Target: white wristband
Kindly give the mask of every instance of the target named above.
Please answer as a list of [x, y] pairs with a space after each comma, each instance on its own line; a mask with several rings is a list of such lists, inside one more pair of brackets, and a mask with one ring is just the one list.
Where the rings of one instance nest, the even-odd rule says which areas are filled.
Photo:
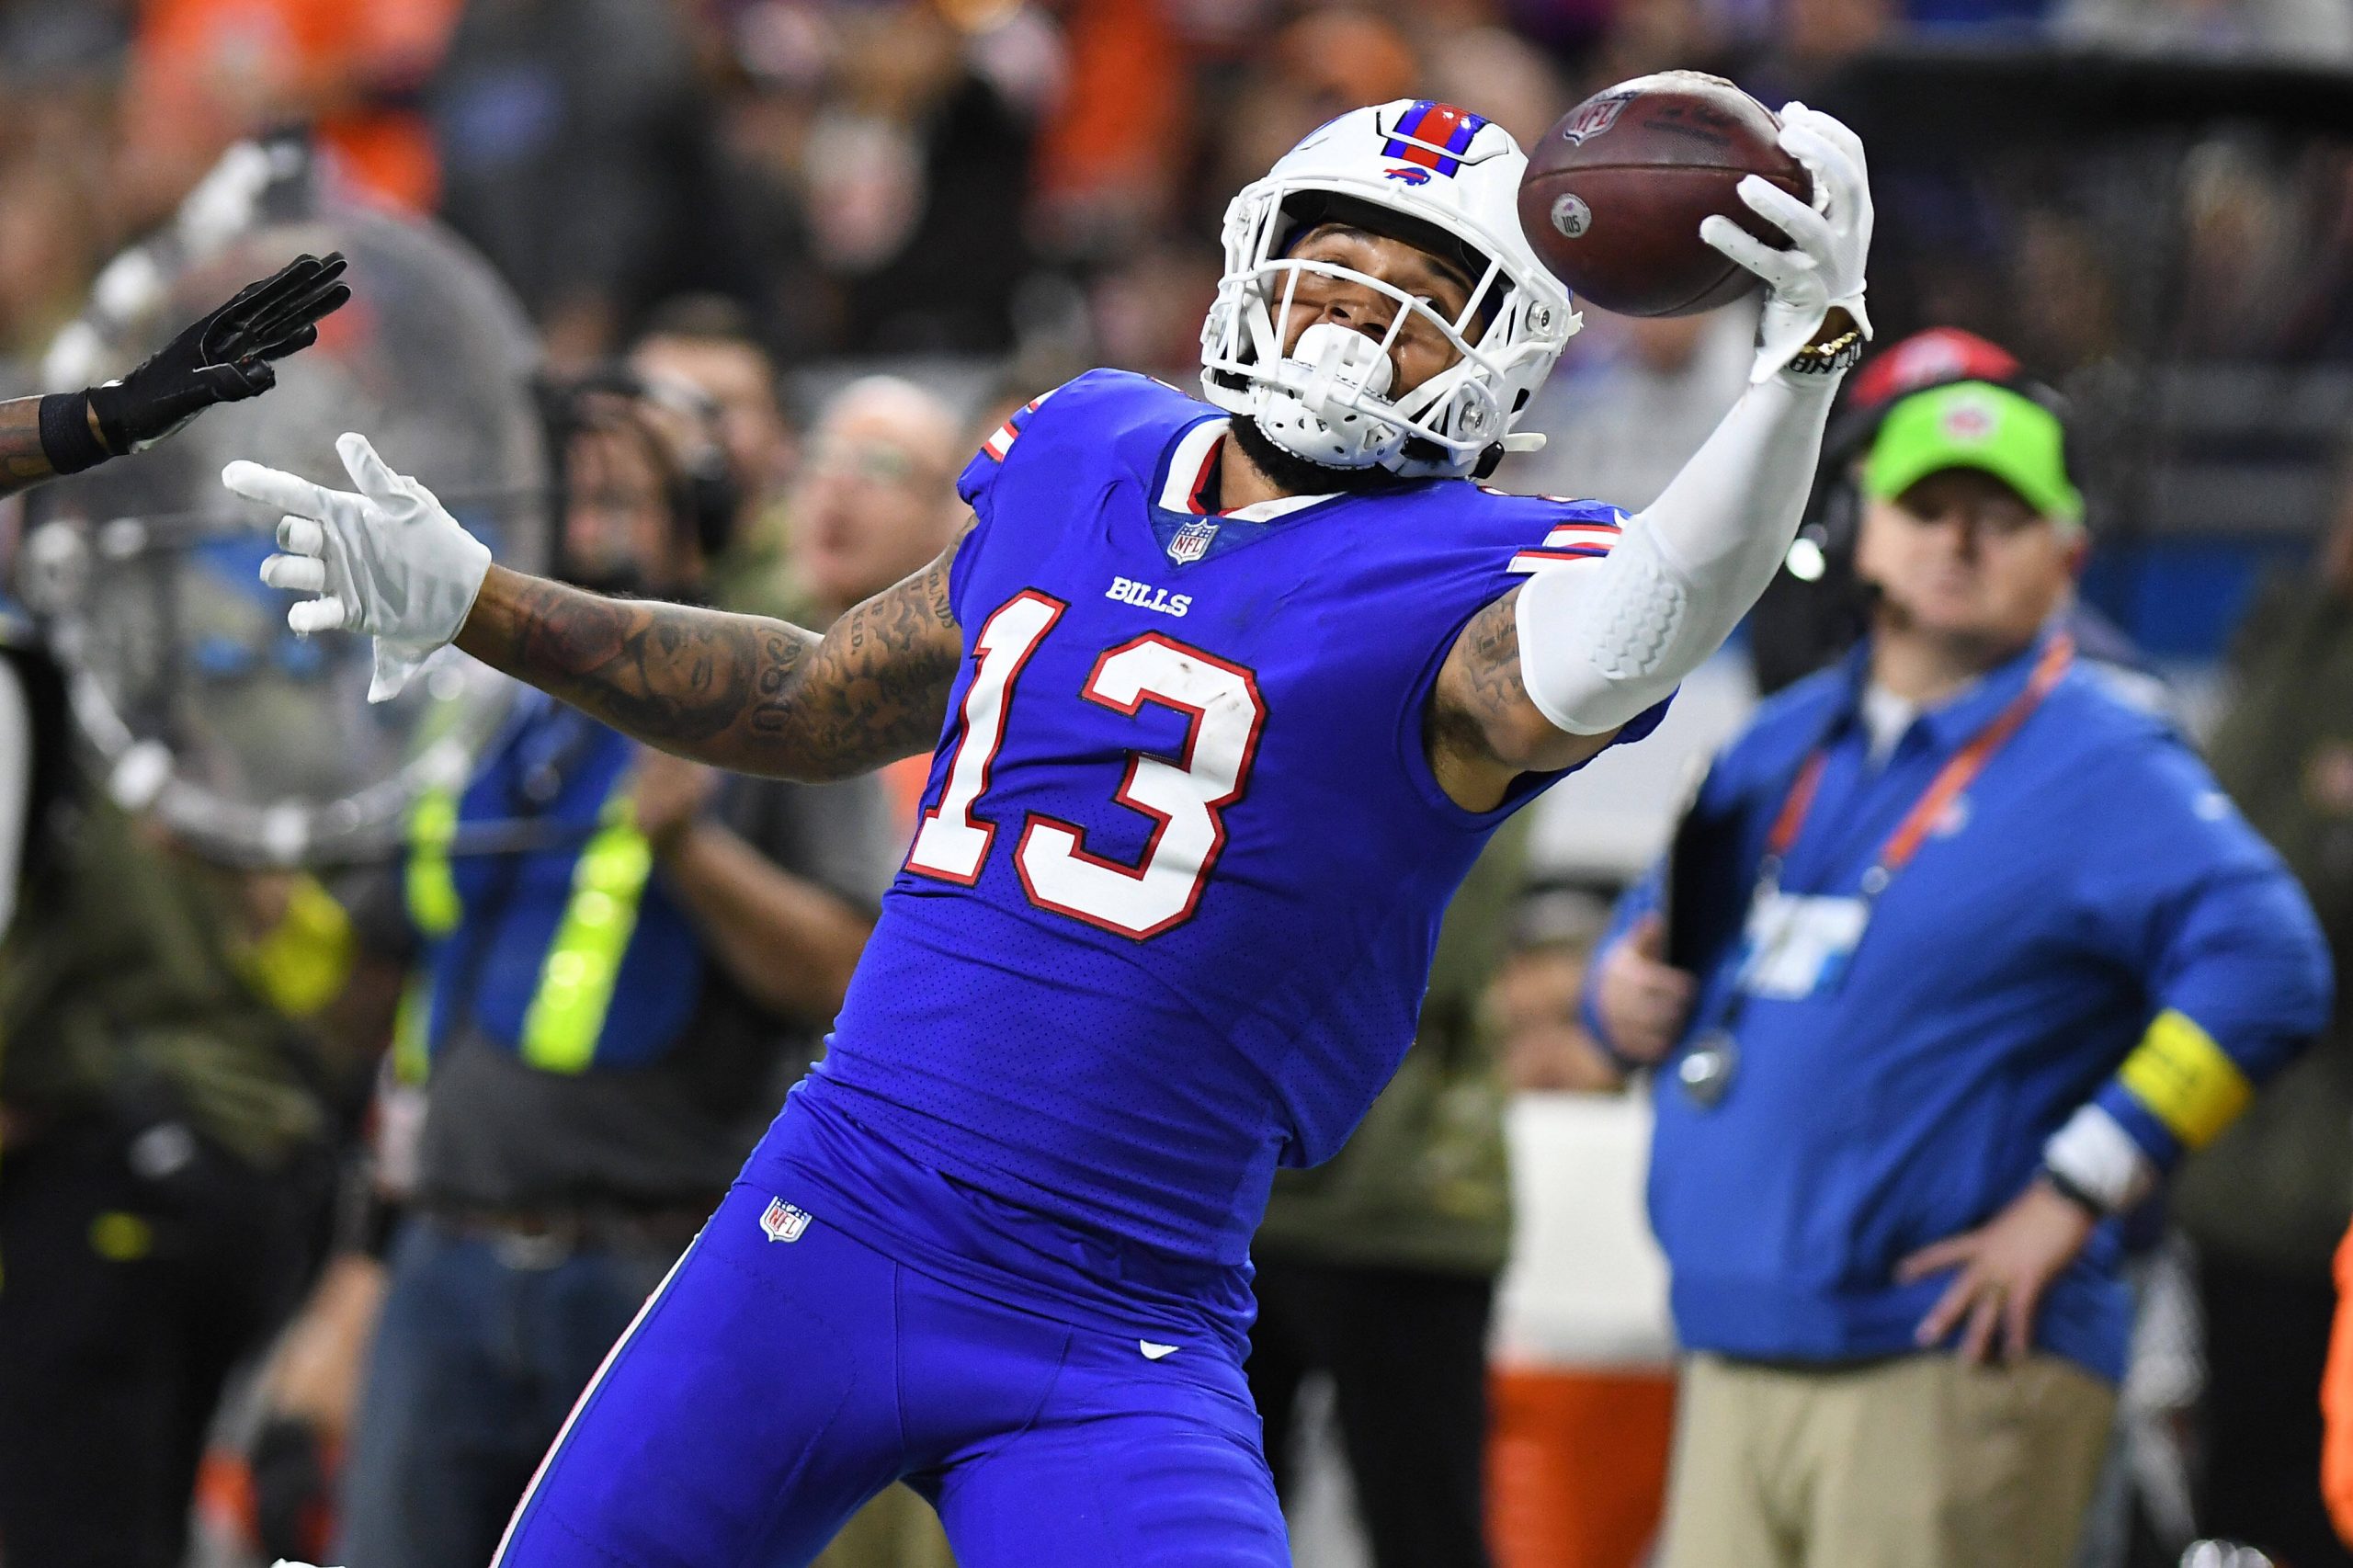
[[2044, 1145], [2043, 1164], [2112, 1213], [2132, 1206], [2155, 1185], [2157, 1173], [2154, 1163], [2119, 1122], [2102, 1108], [2096, 1103], [2084, 1105]]

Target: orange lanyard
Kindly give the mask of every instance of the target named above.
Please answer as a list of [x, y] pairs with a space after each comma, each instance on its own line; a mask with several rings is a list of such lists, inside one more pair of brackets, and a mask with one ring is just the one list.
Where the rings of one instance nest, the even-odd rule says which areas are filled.
[[[1989, 723], [1947, 762], [1892, 834], [1860, 880], [1864, 896], [1875, 899], [1908, 863], [1932, 828], [2055, 687], [2072, 664], [2075, 649], [2073, 638], [2063, 631], [2051, 637], [2024, 689]], [[1778, 888], [1780, 867], [1808, 816], [1825, 763], [1826, 746], [1817, 746], [1802, 768], [1768, 834], [1759, 878], [1767, 888]]]

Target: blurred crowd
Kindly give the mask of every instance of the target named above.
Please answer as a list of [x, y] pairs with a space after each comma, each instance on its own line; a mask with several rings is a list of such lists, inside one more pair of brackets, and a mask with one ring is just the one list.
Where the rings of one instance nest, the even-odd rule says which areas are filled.
[[[1348, 106], [1414, 94], [1472, 102], [1524, 142], [1598, 86], [1663, 67], [1718, 70], [1771, 102], [1806, 97], [1855, 123], [1873, 148], [1881, 211], [1872, 296], [1883, 329], [1959, 325], [2018, 347], [2029, 369], [2074, 397], [2110, 543], [2093, 585], [2161, 654], [2213, 658], [2271, 546], [2311, 518], [2353, 355], [2353, 168], [2330, 69], [2353, 59], [2353, 7], [2339, 0], [1493, 0], [1336, 5], [1291, 0], [596, 0], [572, 4], [386, 0], [6, 0], [0, 20], [0, 391], [30, 389], [32, 364], [108, 256], [160, 222], [232, 140], [282, 125], [313, 128], [354, 191], [449, 222], [518, 291], [557, 367], [580, 369], [617, 351], [681, 294], [727, 299], [789, 376], [876, 357], [964, 366], [966, 395], [1000, 370], [1033, 389], [1103, 363], [1186, 381], [1218, 269], [1217, 224], [1230, 194], [1305, 131]], [[1667, 453], [1629, 461], [1670, 469], [1682, 438], [1643, 415], [1676, 397], [1697, 332], [1591, 315], [1555, 378], [1554, 428], [1591, 408]], [[2216, 531], [2233, 536], [2226, 562], [2115, 547]], [[1517, 483], [1551, 486], [1565, 463], [1613, 444], [1597, 437]]]
[[[2097, 650], [2199, 719], [2221, 711], [2216, 773], [2302, 881], [2342, 956], [2353, 751], [2300, 695], [2313, 668], [2340, 669], [2353, 548], [2353, 0], [0, 0], [0, 395], [38, 389], [40, 357], [113, 254], [161, 223], [233, 142], [300, 128], [352, 198], [443, 222], [486, 257], [529, 312], [564, 392], [563, 559], [576, 582], [694, 596], [816, 626], [930, 558], [954, 529], [953, 474], [1013, 406], [1097, 363], [1193, 381], [1224, 201], [1311, 128], [1355, 105], [1420, 96], [1473, 105], [1524, 142], [1600, 85], [1667, 66], [1722, 70], [1770, 103], [1800, 96], [1847, 114], [1872, 144], [1883, 226], [1871, 284], [1883, 342], [1932, 324], [1984, 332], [2072, 400], [2074, 456], [2101, 546], [2187, 530], [2228, 535], [2232, 595], [2327, 534], [2322, 569], [2269, 587], [2216, 699], [2220, 628], [2188, 700], [2123, 640]], [[616, 1105], [471, 1047], [463, 1008], [526, 1016], [540, 971], [485, 976], [439, 919], [429, 854], [355, 886], [199, 868], [101, 811], [45, 874], [65, 911], [0, 965], [0, 1025], [82, 1028], [72, 994], [158, 951], [156, 995], [237, 998], [232, 1048], [176, 1045], [161, 1074], [182, 1098], [119, 1108], [74, 1157], [175, 1182], [213, 1271], [108, 1328], [153, 1341], [105, 1376], [183, 1391], [147, 1414], [194, 1471], [159, 1483], [204, 1493], [205, 1551], [356, 1550], [356, 1568], [478, 1556], [575, 1390], [726, 1176], [710, 1159], [806, 1064], [914, 818], [920, 765], [817, 801], [743, 790], [539, 719], [482, 777], [594, 836], [609, 795], [633, 801], [635, 845], [602, 843], [715, 976], [731, 1021], [657, 1104]], [[1492, 1444], [1481, 1371], [1514, 1225], [1506, 1131], [1509, 1096], [1617, 1096], [1629, 1065], [1596, 1041], [1584, 993], [1625, 869], [1563, 854], [1540, 810], [1532, 831], [1502, 836], [1457, 907], [1408, 1068], [1342, 1159], [1280, 1187], [1258, 1251], [1264, 1314], [1253, 1374], [1287, 1499], [1313, 1459], [1302, 1391], [1324, 1389], [1381, 1567], [1476, 1561], [1482, 1529], [1506, 1568], [1630, 1566], [1654, 1534], [1666, 1466], [1663, 1351], [1574, 1390], [1498, 1382]], [[2303, 1454], [2331, 1304], [2327, 1250], [2353, 1215], [2353, 1077], [2339, 1020], [2189, 1191], [2185, 1221], [2222, 1286], [2200, 1292], [2157, 1220], [2133, 1253], [2145, 1309], [2087, 1568], [2168, 1562], [2213, 1507], [2188, 1495], [2222, 1474], [2226, 1528], [2249, 1536], [2320, 1518], [2313, 1487], [2263, 1500]], [[1645, 504], [1740, 392], [1752, 322], [1741, 306], [1703, 317], [1588, 320], [1529, 418], [1553, 438], [1497, 483]], [[925, 1568], [946, 1559], [923, 1510], [894, 1492], [836, 1547], [839, 1568]], [[2051, 95], [2070, 80], [2104, 113], [2120, 89], [2063, 69], [2095, 57], [2172, 96], [2092, 145]], [[171, 1527], [53, 1559], [0, 1540], [7, 1563], [169, 1564], [183, 1546]], [[133, 1199], [109, 1198], [73, 1246], [119, 1265], [155, 1247]], [[2207, 1365], [2226, 1370], [2225, 1445], [2182, 1445]], [[1836, 635], [1789, 651], [1762, 627], [1755, 662], [1769, 687], [1823, 663]], [[442, 1541], [407, 1539], [420, 1486], [472, 1490]], [[408, 976], [421, 962], [460, 995], [460, 1015], [418, 1023]], [[1574, 1495], [1574, 1528], [1513, 1513], [1530, 1487]], [[127, 878], [165, 913], [134, 931], [115, 917]], [[2294, 1335], [2212, 1307], [2287, 1300]], [[433, 1056], [441, 1113], [425, 1117], [407, 1047]], [[210, 1427], [218, 1393], [242, 1366], [233, 1434]], [[88, 1028], [150, 1027], [118, 993]], [[1461, 1471], [1434, 1474], [1414, 1447], [1441, 1434]], [[2194, 510], [2165, 475], [2224, 475]], [[712, 1106], [717, 1079], [763, 1085], [756, 1105]], [[0, 1428], [43, 1408], [0, 1386]], [[2281, 1460], [2239, 1435], [2293, 1427]], [[0, 1469], [40, 1444], [0, 1429]]]
[[[109, 254], [163, 217], [232, 140], [282, 124], [315, 125], [352, 183], [388, 203], [439, 214], [490, 257], [539, 321], [560, 364], [612, 353], [670, 296], [708, 291], [737, 301], [762, 343], [790, 366], [839, 355], [986, 354], [1183, 371], [1214, 276], [1216, 226], [1226, 198], [1302, 134], [1345, 107], [1416, 94], [1472, 102], [1527, 143], [1569, 105], [1607, 83], [1672, 65], [1720, 70], [1769, 100], [1819, 97], [1873, 133], [1898, 106], [1929, 141], [1881, 198], [1887, 227], [1874, 283], [1899, 327], [1942, 321], [2030, 346], [2036, 371], [2057, 377], [2149, 351], [2287, 358], [2347, 350], [2347, 174], [2343, 148], [2246, 130], [2181, 137], [2160, 169], [2044, 155], [2069, 127], [1973, 80], [1930, 88], [1872, 65], [1912, 52], [2098, 48], [2149, 62], [2286, 69], [2353, 61], [2353, 14], [2341, 0], [1489, 0], [1336, 6], [1274, 0], [7, 0], [0, 29], [0, 359], [37, 353]], [[2197, 83], [2167, 83], [2184, 115], [2200, 114]], [[2096, 113], [2107, 107], [2096, 78], [2073, 90]]]

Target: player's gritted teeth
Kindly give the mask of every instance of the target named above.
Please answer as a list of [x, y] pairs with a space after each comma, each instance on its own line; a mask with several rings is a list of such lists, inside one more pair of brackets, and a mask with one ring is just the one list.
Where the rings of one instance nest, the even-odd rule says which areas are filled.
[[[1290, 252], [1295, 259], [1324, 263], [1362, 273], [1419, 299], [1448, 323], [1458, 319], [1467, 303], [1472, 282], [1453, 267], [1402, 241], [1340, 225], [1325, 225], [1313, 231]], [[1378, 341], [1387, 337], [1400, 307], [1393, 298], [1358, 283], [1316, 272], [1299, 273], [1281, 325], [1284, 350], [1291, 349], [1307, 327], [1325, 320], [1352, 328]], [[1453, 365], [1461, 356], [1429, 317], [1413, 312], [1388, 349], [1393, 376], [1390, 396], [1401, 396]]]

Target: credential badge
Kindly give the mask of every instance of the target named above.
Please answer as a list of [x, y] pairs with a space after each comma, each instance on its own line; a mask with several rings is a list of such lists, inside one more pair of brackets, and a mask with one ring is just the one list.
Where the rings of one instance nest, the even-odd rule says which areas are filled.
[[773, 1199], [761, 1219], [761, 1228], [771, 1243], [790, 1243], [798, 1240], [807, 1229], [812, 1217], [808, 1212], [779, 1199]]

